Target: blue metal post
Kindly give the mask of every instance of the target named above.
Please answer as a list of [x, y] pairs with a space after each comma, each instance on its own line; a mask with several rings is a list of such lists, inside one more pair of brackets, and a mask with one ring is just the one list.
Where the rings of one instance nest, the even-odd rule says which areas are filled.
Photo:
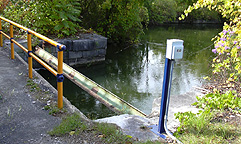
[[[151, 131], [163, 138], [165, 139], [167, 137], [161, 133], [165, 133], [170, 136], [173, 137], [173, 136], [170, 131], [169, 132], [166, 125], [168, 114], [167, 116], [170, 97], [171, 84], [172, 78], [173, 66], [175, 59], [182, 59], [183, 55], [183, 51], [184, 47], [183, 44], [183, 40], [175, 39], [169, 39], [171, 40], [167, 40], [167, 44], [166, 55], [164, 73], [163, 84], [161, 101], [160, 112], [159, 122], [158, 125], [153, 125], [149, 127], [151, 127]], [[176, 139], [175, 136], [174, 139]], [[165, 118], [166, 116], [166, 120]]]
[[166, 109], [168, 94], [169, 85], [170, 81], [170, 76], [171, 60], [167, 58], [166, 57], [165, 61], [164, 76], [163, 81], [162, 96], [160, 109], [160, 113], [159, 122], [158, 131], [160, 134], [165, 132], [164, 125], [164, 120]]
[[150, 126], [152, 128], [151, 131], [163, 138], [165, 139], [166, 138], [165, 135], [163, 135], [161, 134], [166, 132], [164, 127], [165, 119], [164, 120], [167, 106], [168, 102], [167, 104], [169, 90], [170, 86], [171, 70], [171, 62], [175, 60], [171, 60], [167, 58], [165, 59], [164, 76], [163, 81], [162, 96], [160, 110], [159, 124], [158, 125], [154, 125]]

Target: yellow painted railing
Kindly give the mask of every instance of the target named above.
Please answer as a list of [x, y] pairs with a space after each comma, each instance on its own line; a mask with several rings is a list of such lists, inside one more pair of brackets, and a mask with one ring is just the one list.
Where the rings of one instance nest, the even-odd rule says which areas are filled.
[[[63, 82], [64, 78], [63, 73], [63, 50], [67, 49], [66, 48], [66, 46], [58, 43], [57, 42], [46, 37], [23, 26], [5, 18], [1, 16], [0, 17], [0, 45], [2, 48], [3, 44], [3, 40], [2, 36], [3, 34], [6, 38], [10, 39], [11, 45], [11, 59], [14, 59], [14, 43], [21, 48], [24, 52], [28, 53], [28, 60], [29, 78], [32, 79], [32, 58], [33, 58], [39, 63], [52, 73], [53, 75], [57, 77], [57, 81], [58, 99], [58, 108], [62, 109], [63, 107]], [[58, 67], [56, 72], [52, 67], [51, 67], [35, 55], [32, 52], [31, 39], [31, 35], [33, 35], [45, 41], [58, 48]], [[15, 26], [27, 32], [27, 35], [28, 49], [21, 45], [21, 44], [14, 40], [13, 33], [13, 26]], [[10, 25], [10, 34], [8, 35], [2, 31], [2, 23], [1, 25], [2, 20], [9, 23]]]

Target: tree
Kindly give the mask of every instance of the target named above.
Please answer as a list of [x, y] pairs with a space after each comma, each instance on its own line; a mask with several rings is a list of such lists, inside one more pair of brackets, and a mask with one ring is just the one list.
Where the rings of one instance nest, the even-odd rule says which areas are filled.
[[10, 0], [1, 0], [0, 3], [0, 13], [3, 13], [4, 10], [9, 1]]
[[173, 0], [146, 0], [144, 6], [148, 9], [148, 13], [151, 26], [152, 25], [156, 25], [163, 24], [165, 22], [170, 22], [175, 21], [177, 16], [177, 12], [175, 8], [177, 8], [177, 5], [175, 1]]
[[221, 91], [222, 87], [222, 84], [224, 84], [226, 88], [230, 88], [235, 89], [240, 92], [241, 68], [241, 53], [240, 49], [241, 43], [241, 15], [240, 11], [241, 7], [241, 3], [240, 0], [198, 0], [196, 3], [188, 7], [188, 9], [184, 11], [185, 16], [183, 14], [180, 19], [184, 19], [191, 12], [195, 9], [200, 9], [198, 8], [206, 7], [210, 10], [214, 10], [219, 12], [222, 16], [228, 20], [228, 22], [224, 22], [223, 31], [219, 33], [216, 37], [213, 38], [214, 42], [214, 49], [211, 51], [218, 55], [213, 59], [213, 65], [212, 63], [213, 71], [213, 80], [219, 83], [218, 91]]
[[143, 18], [147, 13], [147, 12], [143, 6], [143, 4], [142, 0], [92, 0], [87, 2], [83, 0], [84, 1], [81, 1], [82, 12], [81, 14], [83, 18], [83, 24], [85, 28], [92, 28], [99, 33], [109, 38], [109, 40], [115, 41], [116, 43], [121, 42], [128, 42], [126, 41], [132, 42], [138, 39], [139, 35], [143, 32], [143, 27], [141, 23], [145, 19]]
[[80, 27], [77, 22], [80, 22], [79, 16], [80, 18], [80, 11], [81, 10], [76, 7], [80, 4], [75, 0], [61, 0], [63, 1], [57, 0], [50, 0], [52, 1], [44, 0], [9, 0], [7, 7], [4, 10], [4, 16], [9, 19], [27, 27], [33, 30], [43, 34], [46, 33], [49, 35], [55, 35], [57, 32], [59, 37], [65, 36], [68, 35], [75, 34]]

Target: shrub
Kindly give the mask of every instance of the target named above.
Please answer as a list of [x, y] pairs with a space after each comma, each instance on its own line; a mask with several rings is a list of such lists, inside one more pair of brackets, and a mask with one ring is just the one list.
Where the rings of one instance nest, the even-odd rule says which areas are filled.
[[138, 38], [143, 31], [142, 30], [143, 27], [141, 23], [142, 21], [146, 21], [148, 20], [147, 13], [146, 9], [144, 8], [142, 3], [138, 0], [123, 0], [119, 1], [113, 0], [97, 0], [89, 1], [87, 2], [83, 0], [81, 2], [83, 21], [85, 28], [92, 28], [99, 33], [109, 38], [109, 42], [111, 40], [117, 42], [115, 43], [122, 42], [133, 42], [138, 39]]
[[9, 1], [10, 0], [1, 0], [0, 3], [0, 13], [4, 13], [3, 12], [7, 5]]
[[57, 33], [58, 33], [58, 37], [75, 34], [80, 27], [77, 22], [80, 22], [79, 15], [80, 17], [80, 9], [77, 9], [78, 4], [76, 0], [71, 0], [69, 1], [65, 0], [59, 1], [61, 0], [50, 0], [52, 1], [44, 0], [10, 0], [7, 6], [4, 10], [4, 17], [5, 17], [22, 25], [42, 34], [47, 33], [47, 35], [53, 35]]
[[224, 94], [213, 94], [215, 93], [208, 94], [201, 98], [197, 98], [197, 102], [193, 103], [199, 108], [201, 108], [204, 110], [200, 110], [199, 113], [195, 114], [191, 112], [187, 112], [181, 113], [182, 112], [175, 113], [175, 117], [180, 121], [180, 125], [174, 135], [178, 136], [182, 141], [184, 143], [231, 143], [235, 142], [235, 138], [240, 139], [240, 134], [239, 127], [233, 124], [226, 123], [227, 116], [219, 117], [226, 113], [233, 114], [233, 112], [240, 113], [241, 104], [240, 102], [240, 98], [235, 95], [230, 91]]
[[229, 91], [224, 94], [216, 94], [212, 93], [208, 94], [201, 98], [197, 97], [197, 102], [196, 102], [192, 104], [198, 107], [198, 108], [207, 109], [211, 109], [224, 110], [234, 112], [239, 112], [240, 114], [241, 106], [241, 98], [239, 97], [238, 97], [230, 91]]
[[177, 6], [174, 0], [150, 0], [145, 2], [145, 6], [147, 7], [149, 16], [150, 24], [155, 25], [161, 24], [165, 22], [167, 22], [174, 21], [176, 18], [176, 14], [177, 14], [175, 9]]
[[241, 15], [239, 11], [240, 11], [241, 7], [241, 2], [238, 0], [215, 0], [211, 1], [207, 0], [199, 0], [187, 9], [184, 13], [180, 19], [184, 19], [191, 12], [195, 9], [200, 9], [198, 8], [206, 7], [210, 10], [214, 10], [220, 12], [225, 19], [229, 20], [229, 22], [224, 24], [223, 31], [218, 34], [214, 39], [213, 37], [215, 47], [211, 51], [218, 55], [213, 59], [213, 65], [212, 63], [213, 71], [213, 75], [212, 80], [217, 83], [218, 83], [219, 87], [215, 90], [220, 92], [225, 93], [225, 91], [229, 89], [233, 89], [237, 90], [240, 96], [241, 88], [240, 89], [241, 74], [241, 53], [240, 49], [241, 43], [240, 38], [241, 40], [241, 26], [240, 28], [241, 23], [240, 19]]

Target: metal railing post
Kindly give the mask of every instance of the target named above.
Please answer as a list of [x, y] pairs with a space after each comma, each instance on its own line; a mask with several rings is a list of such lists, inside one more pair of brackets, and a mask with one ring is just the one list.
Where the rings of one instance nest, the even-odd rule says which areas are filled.
[[28, 67], [29, 73], [29, 77], [31, 80], [33, 76], [32, 73], [32, 56], [31, 58], [30, 53], [32, 53], [31, 37], [31, 35], [27, 30], [27, 36], [28, 50], [28, 63], [29, 69]]
[[3, 47], [3, 44], [2, 33], [1, 34], [2, 30], [1, 18], [0, 21], [0, 46]]
[[13, 38], [13, 26], [10, 22], [10, 36], [11, 50], [11, 59], [14, 59], [14, 44], [12, 40]]
[[58, 71], [57, 78], [57, 82], [58, 98], [58, 108], [61, 109], [63, 108], [63, 82], [64, 78], [63, 73], [63, 50], [65, 50], [65, 46], [62, 45], [62, 46], [57, 45], [58, 51], [58, 68], [57, 73]]
[[[64, 78], [63, 73], [63, 51], [66, 50], [66, 47], [46, 37], [27, 28], [20, 25], [1, 16], [0, 17], [0, 31], [2, 30], [1, 21], [2, 20], [3, 20], [10, 23], [10, 36], [9, 36], [3, 32], [0, 32], [0, 44], [2, 47], [2, 35], [6, 36], [9, 40], [10, 38], [11, 48], [11, 59], [14, 59], [14, 43], [22, 49], [27, 53], [28, 53], [28, 58], [29, 72], [29, 76], [30, 80], [33, 76], [32, 71], [32, 58], [33, 58], [47, 69], [54, 75], [57, 76], [57, 80], [58, 100], [58, 108], [61, 109], [63, 108], [63, 82]], [[58, 48], [58, 67], [56, 72], [52, 67], [51, 67], [45, 63], [35, 55], [32, 52], [31, 39], [31, 35], [33, 35], [45, 41]], [[16, 41], [14, 40], [13, 35], [13, 25], [23, 30], [27, 31], [27, 35], [28, 49], [27, 49], [20, 44]]]

